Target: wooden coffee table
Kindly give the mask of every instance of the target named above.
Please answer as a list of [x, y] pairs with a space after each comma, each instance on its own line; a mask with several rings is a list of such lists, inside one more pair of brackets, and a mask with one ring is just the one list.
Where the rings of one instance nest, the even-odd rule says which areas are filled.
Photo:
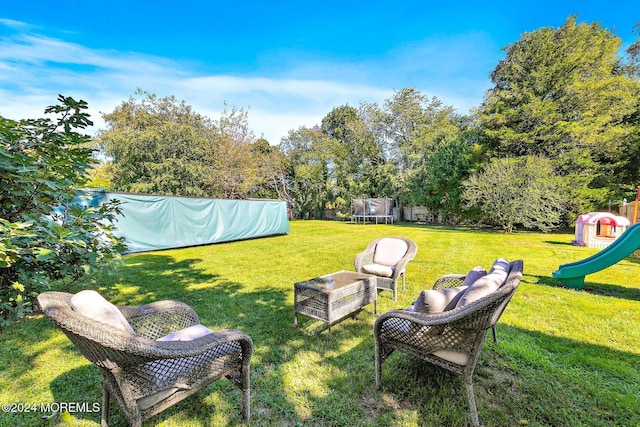
[[297, 327], [298, 320], [297, 315], [302, 314], [326, 322], [328, 326], [328, 335], [331, 336], [331, 325], [372, 302], [374, 303], [374, 313], [377, 313], [377, 299], [376, 276], [348, 271], [340, 271], [294, 284], [294, 327]]

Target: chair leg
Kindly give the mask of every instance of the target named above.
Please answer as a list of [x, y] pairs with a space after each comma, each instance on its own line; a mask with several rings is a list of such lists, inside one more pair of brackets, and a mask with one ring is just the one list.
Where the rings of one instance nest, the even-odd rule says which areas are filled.
[[472, 426], [476, 427], [480, 426], [475, 399], [475, 397], [472, 380], [470, 377], [469, 379], [465, 379], [465, 386], [467, 394]]
[[249, 422], [251, 415], [250, 404], [251, 406], [250, 397], [250, 370], [248, 365], [246, 368], [244, 368], [242, 373], [243, 377], [242, 384], [243, 382], [242, 393], [243, 394], [242, 401], [242, 415], [245, 420]]
[[497, 344], [497, 332], [495, 324], [493, 327], [492, 325], [492, 331], [494, 343]]
[[243, 392], [243, 404], [242, 402], [243, 408], [242, 412], [243, 411], [242, 415], [245, 420], [249, 421], [251, 417], [250, 402], [250, 389], [248, 386]]
[[108, 427], [110, 397], [107, 389], [103, 384], [102, 396], [102, 400], [101, 423], [101, 427]]
[[378, 348], [376, 348], [375, 359], [375, 385], [376, 389], [380, 389], [381, 387], [381, 366], [382, 362], [381, 361], [380, 352]]

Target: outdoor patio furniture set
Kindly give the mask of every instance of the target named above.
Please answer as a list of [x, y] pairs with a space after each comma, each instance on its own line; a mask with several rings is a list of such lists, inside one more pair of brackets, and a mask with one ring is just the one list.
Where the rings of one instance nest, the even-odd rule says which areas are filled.
[[[217, 380], [226, 377], [242, 390], [242, 416], [250, 419], [250, 361], [254, 344], [246, 333], [230, 329], [212, 331], [201, 324], [196, 313], [186, 304], [175, 301], [161, 301], [135, 307], [115, 306], [94, 291], [86, 290], [78, 293], [44, 292], [37, 297], [41, 309], [69, 338], [83, 355], [98, 367], [103, 379], [102, 426], [108, 426], [110, 397], [114, 398], [129, 425], [136, 426]], [[439, 279], [431, 290], [422, 291], [415, 303], [405, 310], [394, 310], [381, 315], [374, 321], [375, 355], [375, 382], [377, 389], [382, 385], [381, 365], [396, 349], [461, 375], [467, 394], [472, 424], [479, 425], [472, 380], [473, 372], [480, 355], [487, 332], [491, 327], [497, 343], [495, 325], [518, 286], [522, 273], [522, 261], [497, 260], [488, 272], [478, 267], [465, 275], [449, 275]], [[398, 279], [402, 278], [403, 290], [407, 263], [416, 255], [417, 247], [409, 238], [388, 238], [375, 239], [354, 261], [356, 272], [341, 271], [294, 284], [294, 326], [298, 325], [298, 314], [327, 322], [329, 338], [332, 324], [373, 302], [376, 315], [378, 290], [391, 290], [396, 301]]]

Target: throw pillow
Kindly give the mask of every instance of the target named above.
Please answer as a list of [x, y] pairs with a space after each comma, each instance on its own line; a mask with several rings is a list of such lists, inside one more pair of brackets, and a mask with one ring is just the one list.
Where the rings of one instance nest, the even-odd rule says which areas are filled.
[[462, 285], [465, 286], [469, 286], [471, 285], [479, 279], [487, 274], [486, 270], [480, 266], [477, 266], [470, 270], [466, 276], [464, 280]]
[[481, 298], [498, 289], [502, 283], [506, 280], [508, 273], [497, 268], [496, 270], [480, 278], [469, 287], [456, 304], [456, 308], [469, 304]]
[[494, 271], [499, 270], [509, 273], [510, 269], [510, 262], [503, 258], [499, 258], [494, 261], [494, 262], [490, 270], [489, 269], [489, 273], [493, 273]]
[[124, 316], [117, 307], [106, 300], [97, 292], [93, 290], [84, 290], [75, 294], [71, 299], [71, 307], [78, 313], [92, 319], [112, 326], [124, 332], [136, 334]]
[[460, 286], [458, 287], [432, 290], [423, 290], [416, 301], [413, 306], [415, 311], [426, 313], [438, 313], [455, 308], [458, 301], [464, 292], [469, 287], [465, 286]]

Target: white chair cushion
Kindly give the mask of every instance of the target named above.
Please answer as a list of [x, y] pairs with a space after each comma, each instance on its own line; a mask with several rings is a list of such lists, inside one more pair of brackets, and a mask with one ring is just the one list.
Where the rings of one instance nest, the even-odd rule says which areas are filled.
[[383, 277], [393, 277], [394, 269], [395, 268], [380, 264], [367, 264], [362, 267], [363, 271], [366, 273], [375, 275]]
[[413, 305], [414, 311], [426, 313], [438, 313], [455, 308], [459, 299], [468, 288], [468, 286], [459, 286], [459, 287], [430, 290], [423, 290]]
[[148, 396], [137, 399], [138, 406], [141, 410], [145, 410], [169, 397], [179, 390], [181, 389], [177, 387], [173, 387], [163, 390], [159, 391]]
[[[446, 350], [436, 350], [432, 354], [443, 359], [462, 366], [466, 365], [469, 357], [468, 355], [463, 353]], [[413, 323], [408, 320], [402, 319], [398, 319], [398, 322], [394, 323], [394, 329], [399, 333], [406, 335], [407, 337], [411, 337], [416, 334], [420, 334], [420, 328], [413, 328]]]
[[451, 362], [462, 366], [466, 365], [469, 358], [467, 354], [446, 350], [439, 350], [432, 353], [441, 358]]
[[383, 238], [377, 243], [374, 256], [374, 263], [394, 267], [404, 256], [408, 249], [408, 245], [404, 240], [393, 238]]
[[200, 324], [196, 324], [186, 328], [169, 334], [159, 338], [155, 341], [192, 341], [199, 338], [213, 333], [213, 331], [206, 327]]
[[117, 307], [106, 300], [97, 292], [93, 290], [84, 290], [75, 294], [71, 299], [71, 306], [77, 313], [97, 321], [107, 324], [124, 332], [136, 334], [124, 316]]

